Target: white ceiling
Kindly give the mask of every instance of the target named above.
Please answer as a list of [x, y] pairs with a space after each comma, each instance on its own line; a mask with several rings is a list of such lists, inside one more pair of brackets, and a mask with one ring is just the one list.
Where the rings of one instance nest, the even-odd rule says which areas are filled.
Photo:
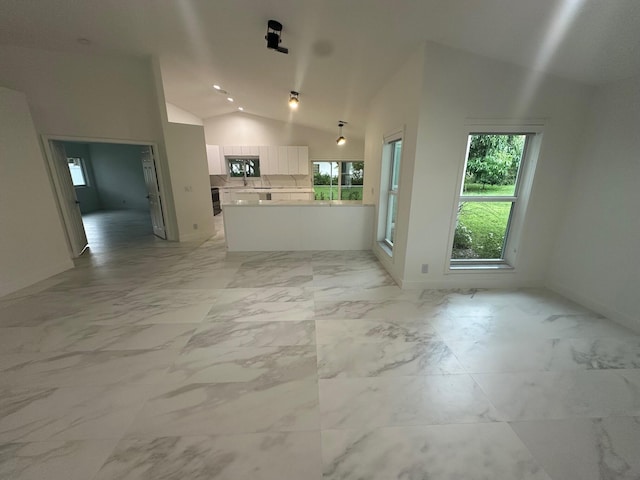
[[[367, 106], [372, 96], [419, 45], [427, 40], [522, 65], [534, 67], [586, 83], [598, 84], [640, 74], [640, 0], [81, 0], [0, 0], [0, 44], [60, 50], [160, 56], [167, 100], [202, 118], [231, 112], [240, 105], [253, 114], [336, 131], [338, 119], [350, 122], [344, 133], [363, 135]], [[264, 38], [268, 19], [275, 19], [283, 23], [282, 45], [290, 49], [289, 56], [268, 50]], [[300, 110], [291, 114], [286, 104], [289, 90], [300, 91]], [[237, 101], [233, 104], [212, 90], [214, 82], [228, 90]], [[90, 45], [81, 45], [76, 40], [81, 37], [92, 40]]]

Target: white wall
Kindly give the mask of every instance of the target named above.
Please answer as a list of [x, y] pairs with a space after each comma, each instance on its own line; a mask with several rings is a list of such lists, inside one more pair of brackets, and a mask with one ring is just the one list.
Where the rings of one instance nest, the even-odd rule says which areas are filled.
[[179, 123], [197, 125], [203, 125], [203, 120], [187, 111], [169, 102], [165, 102], [166, 106], [168, 121], [174, 123]]
[[549, 285], [560, 292], [624, 324], [640, 330], [640, 255], [638, 251], [640, 244], [640, 161], [638, 135], [640, 124], [640, 76], [608, 85], [599, 90], [592, 108], [588, 128], [582, 144], [578, 161], [574, 167], [570, 193], [550, 268]]
[[21, 93], [0, 87], [0, 297], [72, 267], [64, 234], [61, 227], [50, 183], [47, 176], [45, 163], [25, 96]]
[[27, 96], [37, 130], [41, 134], [130, 140], [161, 141], [162, 134], [149, 59], [144, 59], [68, 53], [0, 46], [0, 84], [24, 92]]
[[[425, 47], [422, 73], [410, 69], [420, 60], [412, 59], [401, 75], [406, 86], [415, 78], [423, 82], [414, 100], [419, 104], [419, 120], [412, 119], [414, 113], [408, 105], [402, 113], [406, 119], [408, 147], [415, 141], [415, 154], [406, 147], [403, 153], [400, 192], [400, 214], [397, 227], [399, 241], [406, 242], [406, 255], [400, 247], [395, 252], [396, 260], [391, 272], [406, 287], [470, 287], [531, 286], [543, 284], [556, 233], [560, 223], [561, 207], [566, 199], [566, 187], [573, 172], [573, 163], [581, 143], [584, 121], [593, 93], [592, 87], [550, 76], [543, 76], [530, 103], [522, 108], [523, 91], [534, 73], [523, 68], [428, 42]], [[486, 273], [449, 273], [445, 270], [446, 260], [450, 255], [449, 239], [454, 221], [455, 199], [466, 147], [466, 123], [482, 121], [495, 124], [533, 121], [544, 124], [543, 141], [514, 271]], [[371, 120], [375, 124], [380, 122], [388, 110], [392, 115], [402, 106], [394, 106], [396, 99], [391, 93], [403, 85], [396, 76], [383, 90], [386, 94], [385, 100], [378, 104]], [[367, 145], [379, 142], [380, 128], [367, 130]], [[371, 162], [381, 155], [378, 149], [367, 149], [366, 160]], [[429, 273], [421, 274], [421, 264], [429, 264]], [[410, 186], [410, 202], [406, 201], [406, 189]], [[400, 260], [405, 267], [397, 265]], [[406, 232], [406, 240], [401, 237]]]
[[179, 241], [188, 241], [207, 238], [214, 233], [212, 204], [203, 126], [168, 123], [165, 127], [165, 141], [169, 162], [173, 199], [175, 204]]
[[411, 55], [407, 61], [372, 100], [368, 117], [365, 141], [365, 173], [363, 193], [363, 203], [376, 203], [376, 216], [378, 216], [379, 206], [381, 164], [383, 138], [399, 130], [404, 131], [399, 188], [399, 208], [396, 228], [393, 257], [391, 259], [375, 242], [373, 250], [395, 280], [401, 284], [404, 274], [404, 259], [406, 255], [408, 228], [415, 154], [416, 147], [422, 82], [424, 53], [422, 48]]
[[348, 140], [344, 146], [337, 146], [336, 141], [338, 135], [337, 118], [335, 132], [326, 131], [239, 112], [209, 118], [204, 120], [206, 144], [223, 145], [243, 145], [248, 146], [279, 145], [292, 145], [309, 146], [309, 160], [362, 160], [364, 152], [364, 143], [362, 139], [353, 138], [349, 136], [348, 126], [344, 127], [343, 131]]
[[109, 144], [104, 143], [89, 143], [90, 155], [100, 207], [105, 210], [136, 210], [149, 211], [149, 203], [147, 197], [147, 190], [141, 160], [142, 156], [141, 151], [144, 147], [137, 145]]

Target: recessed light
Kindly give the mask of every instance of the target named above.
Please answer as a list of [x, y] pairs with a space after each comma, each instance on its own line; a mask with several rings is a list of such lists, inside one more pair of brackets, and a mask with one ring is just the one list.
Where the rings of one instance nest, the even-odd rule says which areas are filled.
[[242, 107], [238, 107], [239, 112], [240, 111], [244, 111], [244, 108]]
[[227, 100], [230, 102], [234, 102], [234, 99], [231, 97], [227, 97]]
[[214, 89], [218, 90], [222, 89], [221, 88], [219, 85], [215, 84], [213, 86]]

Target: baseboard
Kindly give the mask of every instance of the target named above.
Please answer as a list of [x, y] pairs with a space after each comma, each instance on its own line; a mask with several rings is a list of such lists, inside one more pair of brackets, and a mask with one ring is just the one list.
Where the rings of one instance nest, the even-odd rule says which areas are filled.
[[64, 262], [34, 271], [28, 272], [17, 279], [13, 279], [9, 282], [0, 284], [0, 297], [5, 296], [37, 283], [74, 267], [73, 261], [67, 258]]
[[179, 236], [179, 242], [185, 242], [204, 241], [208, 239], [215, 234], [213, 232], [201, 233], [195, 232], [197, 233], [191, 233]]
[[612, 308], [596, 300], [591, 297], [585, 296], [565, 286], [550, 281], [546, 286], [549, 289], [598, 313], [617, 323], [640, 333], [640, 318], [635, 318], [614, 308]]

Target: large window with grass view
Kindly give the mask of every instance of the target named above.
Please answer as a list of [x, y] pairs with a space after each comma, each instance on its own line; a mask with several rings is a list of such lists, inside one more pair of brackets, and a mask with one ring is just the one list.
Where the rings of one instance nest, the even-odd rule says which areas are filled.
[[315, 200], [323, 201], [344, 200], [361, 201], [363, 190], [364, 163], [353, 161], [313, 161], [314, 194]]
[[473, 133], [468, 136], [467, 155], [459, 199], [451, 257], [451, 266], [469, 266], [485, 264], [507, 264], [505, 256], [510, 230], [520, 199], [520, 189], [529, 143], [534, 134], [520, 133]]

